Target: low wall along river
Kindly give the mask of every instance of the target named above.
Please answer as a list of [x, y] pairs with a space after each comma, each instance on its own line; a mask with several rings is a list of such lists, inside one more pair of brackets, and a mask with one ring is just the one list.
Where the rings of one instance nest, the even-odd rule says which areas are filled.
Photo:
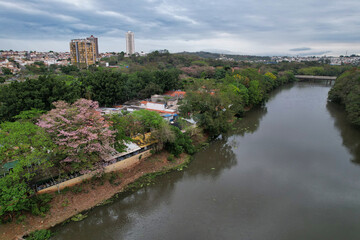
[[[105, 173], [122, 170], [122, 169], [129, 168], [135, 165], [142, 159], [149, 157], [151, 154], [149, 149], [141, 153], [125, 159], [125, 160], [120, 161], [110, 165], [106, 166], [104, 170]], [[68, 180], [38, 191], [37, 193], [40, 194], [53, 192], [64, 189], [64, 188], [73, 186], [80, 183], [85, 180], [90, 179], [94, 176], [94, 173], [88, 173], [72, 179]]]

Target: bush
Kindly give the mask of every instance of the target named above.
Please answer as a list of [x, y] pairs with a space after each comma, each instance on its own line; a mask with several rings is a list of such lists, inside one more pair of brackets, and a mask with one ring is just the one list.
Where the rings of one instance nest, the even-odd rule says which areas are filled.
[[195, 152], [195, 148], [189, 135], [182, 133], [178, 128], [174, 127], [171, 128], [171, 129], [175, 134], [176, 136], [174, 141], [172, 142], [167, 142], [165, 145], [166, 150], [170, 152], [173, 155], [177, 157], [182, 153], [185, 152], [189, 154], [193, 154]]
[[30, 235], [25, 239], [30, 240], [46, 240], [51, 239], [49, 238], [53, 235], [52, 234], [50, 230], [46, 230], [45, 229], [41, 230], [38, 230], [34, 232], [30, 233]]
[[31, 206], [31, 213], [35, 215], [45, 216], [43, 215], [50, 210], [50, 206], [49, 202], [52, 200], [53, 196], [49, 194], [38, 194], [40, 195], [36, 195], [31, 199], [33, 200]]
[[175, 160], [174, 155], [172, 154], [170, 154], [167, 159], [167, 160], [171, 162]]

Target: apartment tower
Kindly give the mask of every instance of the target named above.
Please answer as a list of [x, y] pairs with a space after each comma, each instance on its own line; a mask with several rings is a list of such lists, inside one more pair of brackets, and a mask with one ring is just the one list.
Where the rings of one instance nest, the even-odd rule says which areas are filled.
[[71, 60], [72, 64], [76, 65], [81, 68], [86, 67], [86, 68], [91, 65], [95, 64], [96, 61], [96, 57], [97, 53], [96, 54], [97, 48], [95, 42], [96, 41], [85, 39], [72, 39], [70, 43], [70, 50]]
[[98, 43], [98, 38], [97, 38], [92, 35], [86, 39], [89, 40], [93, 42], [94, 42], [95, 50], [96, 58], [100, 57], [99, 56]]
[[134, 35], [134, 33], [130, 31], [129, 30], [126, 34], [126, 51], [127, 55], [131, 55], [135, 53]]

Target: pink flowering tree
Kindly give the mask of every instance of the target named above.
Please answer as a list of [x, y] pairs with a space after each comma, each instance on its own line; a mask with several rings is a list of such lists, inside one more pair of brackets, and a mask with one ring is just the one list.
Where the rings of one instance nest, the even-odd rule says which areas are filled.
[[116, 132], [110, 130], [108, 122], [95, 110], [99, 107], [98, 102], [84, 99], [78, 99], [74, 104], [69, 104], [63, 101], [59, 101], [52, 103], [56, 108], [41, 116], [37, 124], [48, 132], [58, 147], [59, 153], [61, 159], [60, 163], [69, 171], [80, 171], [84, 172], [95, 168], [99, 169], [101, 166], [101, 160], [109, 157], [111, 153], [115, 151], [113, 147], [115, 139], [113, 134]]

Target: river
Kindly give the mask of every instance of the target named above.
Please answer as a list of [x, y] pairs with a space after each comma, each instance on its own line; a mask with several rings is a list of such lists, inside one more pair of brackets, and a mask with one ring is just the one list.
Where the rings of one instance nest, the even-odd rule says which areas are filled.
[[265, 106], [250, 111], [232, 132], [215, 140], [206, 148], [195, 155], [193, 161], [185, 171], [171, 173], [156, 179], [155, 184], [142, 189], [111, 204], [95, 208], [89, 212], [89, 217], [80, 222], [72, 222], [56, 228], [57, 234], [52, 238], [57, 240], [122, 239], [207, 239], [281, 240], [360, 239], [360, 150], [360, 131], [347, 122], [342, 107], [327, 102], [327, 96], [330, 86], [320, 83], [297, 83], [280, 88], [273, 92]]

